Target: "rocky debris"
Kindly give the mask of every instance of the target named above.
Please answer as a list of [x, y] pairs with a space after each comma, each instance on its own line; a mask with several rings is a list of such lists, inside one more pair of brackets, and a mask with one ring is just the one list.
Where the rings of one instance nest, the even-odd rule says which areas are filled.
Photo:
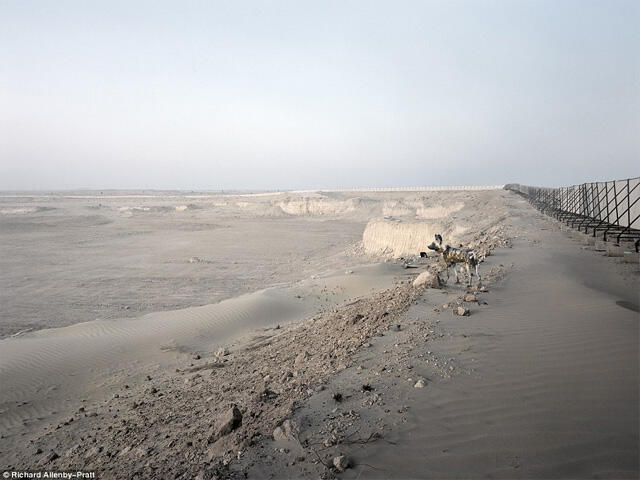
[[464, 307], [460, 306], [459, 305], [455, 311], [456, 315], [461, 316], [469, 316], [470, 314], [470, 310]]
[[131, 452], [131, 447], [129, 446], [128, 446], [124, 448], [117, 454], [121, 457], [126, 455]]
[[464, 296], [464, 301], [467, 302], [476, 302], [477, 300], [477, 299], [476, 295], [472, 294], [468, 294]]
[[242, 425], [242, 414], [236, 405], [233, 405], [223, 413], [216, 421], [216, 423], [208, 440], [209, 443], [213, 443], [222, 437], [230, 433]]
[[429, 271], [425, 271], [420, 274], [413, 282], [413, 287], [426, 286], [429, 288], [440, 288], [441, 284], [439, 276], [434, 274]]
[[343, 472], [350, 467], [350, 461], [348, 457], [344, 455], [340, 455], [333, 458], [333, 464], [336, 469], [340, 472]]
[[151, 450], [150, 448], [144, 447], [137, 447], [135, 451], [135, 455], [139, 458], [145, 457], [148, 456]]
[[58, 452], [52, 451], [51, 452], [41, 459], [39, 463], [42, 466], [46, 465], [59, 458]]
[[78, 453], [76, 452], [79, 452], [81, 448], [80, 444], [75, 444], [77, 445], [74, 445], [65, 452], [64, 455], [65, 457], [69, 457], [74, 455]]
[[215, 356], [218, 358], [221, 358], [230, 354], [227, 348], [223, 347], [221, 347], [215, 352]]
[[296, 357], [294, 361], [294, 365], [297, 367], [302, 365], [306, 363], [307, 361], [311, 356], [307, 351], [304, 351], [299, 354]]
[[103, 451], [103, 447], [100, 447], [97, 446], [90, 448], [87, 452], [84, 457], [87, 459], [94, 457], [98, 455]]
[[274, 440], [279, 441], [287, 441], [295, 438], [299, 431], [297, 424], [293, 420], [287, 419], [280, 426], [276, 427], [273, 432], [273, 436]]
[[[55, 468], [72, 471], [83, 463], [112, 478], [152, 478], [162, 471], [165, 478], [193, 478], [202, 472], [220, 480], [245, 478], [251, 465], [260, 460], [270, 464], [283, 476], [294, 472], [282, 470], [294, 457], [262, 455], [257, 447], [264, 439], [297, 437], [296, 427], [285, 423], [306, 400], [317, 392], [328, 402], [327, 419], [338, 433], [325, 429], [317, 442], [336, 448], [347, 438], [353, 443], [359, 419], [341, 410], [358, 405], [368, 409], [379, 409], [381, 417], [393, 410], [393, 397], [387, 397], [386, 382], [411, 376], [416, 379], [406, 383], [406, 387], [422, 383], [422, 388], [427, 386], [413, 372], [424, 367], [418, 359], [399, 358], [398, 354], [406, 355], [405, 348], [414, 348], [419, 358], [423, 358], [435, 375], [450, 375], [451, 366], [424, 348], [424, 342], [444, 336], [443, 331], [423, 321], [409, 322], [403, 314], [423, 297], [424, 289], [413, 287], [411, 281], [404, 280], [389, 289], [316, 314], [302, 322], [267, 330], [261, 343], [233, 349], [233, 362], [224, 357], [230, 352], [223, 347], [211, 362], [195, 366], [191, 354], [184, 354], [176, 371], [157, 372], [153, 382], [132, 383], [100, 406], [86, 405], [87, 410], [97, 409], [100, 413], [96, 418], [84, 416], [65, 427], [63, 435], [44, 430], [34, 438], [34, 446], [47, 452], [53, 449], [63, 452], [83, 437], [81, 450], [56, 460]], [[317, 464], [314, 456], [308, 454], [303, 469], [291, 475], [329, 478], [333, 472], [318, 473], [318, 469], [328, 467], [336, 473], [330, 460], [341, 453], [333, 451]], [[327, 383], [340, 369], [351, 367], [363, 377], [350, 388]], [[31, 450], [18, 454], [22, 465], [33, 467], [43, 455], [35, 456]], [[389, 325], [402, 325], [401, 331], [393, 334], [394, 340], [381, 345], [375, 338], [387, 334]], [[360, 350], [374, 356], [363, 370], [356, 370], [359, 361], [354, 356]], [[445, 299], [447, 309], [454, 311], [461, 302], [449, 294]], [[364, 388], [374, 377], [384, 377], [372, 392]], [[125, 445], [132, 446], [126, 455], [115, 457]], [[151, 397], [147, 395], [152, 387], [159, 392]], [[365, 436], [356, 440], [364, 442], [374, 440]], [[139, 452], [135, 449], [142, 444], [148, 449]], [[299, 445], [306, 451], [306, 437]], [[309, 427], [305, 422], [305, 438]]]
[[414, 388], [424, 388], [426, 385], [425, 381], [423, 379], [419, 379], [414, 385]]

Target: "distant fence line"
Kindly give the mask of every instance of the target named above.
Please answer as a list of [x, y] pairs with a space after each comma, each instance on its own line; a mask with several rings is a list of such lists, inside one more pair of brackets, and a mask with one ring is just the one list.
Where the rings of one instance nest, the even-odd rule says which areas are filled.
[[618, 243], [622, 240], [633, 241], [637, 244], [640, 240], [640, 176], [629, 179], [587, 183], [565, 187], [555, 188], [539, 187], [516, 184], [507, 184], [504, 188], [521, 194], [534, 206], [544, 213], [556, 218], [585, 233], [590, 233], [595, 237], [601, 234], [605, 241], [609, 238], [614, 238]]
[[501, 185], [479, 185], [457, 186], [434, 186], [412, 187], [373, 187], [333, 189], [321, 189], [299, 190], [291, 191], [291, 193], [306, 193], [327, 191], [334, 192], [410, 192], [433, 191], [448, 191], [493, 190], [505, 189], [505, 184]]

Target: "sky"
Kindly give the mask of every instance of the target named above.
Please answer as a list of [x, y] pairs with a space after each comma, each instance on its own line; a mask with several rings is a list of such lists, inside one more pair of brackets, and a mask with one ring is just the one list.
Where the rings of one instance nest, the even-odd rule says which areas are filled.
[[633, 0], [374, 1], [325, 0], [307, 1], [57, 1], [0, 0], [0, 190], [129, 189], [316, 189], [399, 186], [521, 184], [555, 186], [640, 176], [640, 2]]

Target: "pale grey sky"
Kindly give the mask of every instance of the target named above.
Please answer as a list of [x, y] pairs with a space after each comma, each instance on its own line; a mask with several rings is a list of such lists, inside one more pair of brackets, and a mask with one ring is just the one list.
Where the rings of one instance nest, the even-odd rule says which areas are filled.
[[58, 1], [0, 0], [0, 190], [97, 188], [268, 189], [521, 183], [551, 186], [640, 175], [640, 2], [636, 1], [306, 1]]

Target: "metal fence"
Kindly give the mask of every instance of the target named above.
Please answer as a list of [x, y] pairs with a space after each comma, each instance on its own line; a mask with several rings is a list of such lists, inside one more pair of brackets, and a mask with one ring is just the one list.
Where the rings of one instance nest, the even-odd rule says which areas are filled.
[[554, 188], [535, 187], [516, 184], [507, 184], [504, 188], [521, 194], [535, 207], [542, 212], [555, 218], [574, 228], [597, 237], [601, 235], [604, 241], [610, 240], [634, 242], [637, 252], [640, 244], [640, 177], [630, 179], [588, 183], [568, 187]]

